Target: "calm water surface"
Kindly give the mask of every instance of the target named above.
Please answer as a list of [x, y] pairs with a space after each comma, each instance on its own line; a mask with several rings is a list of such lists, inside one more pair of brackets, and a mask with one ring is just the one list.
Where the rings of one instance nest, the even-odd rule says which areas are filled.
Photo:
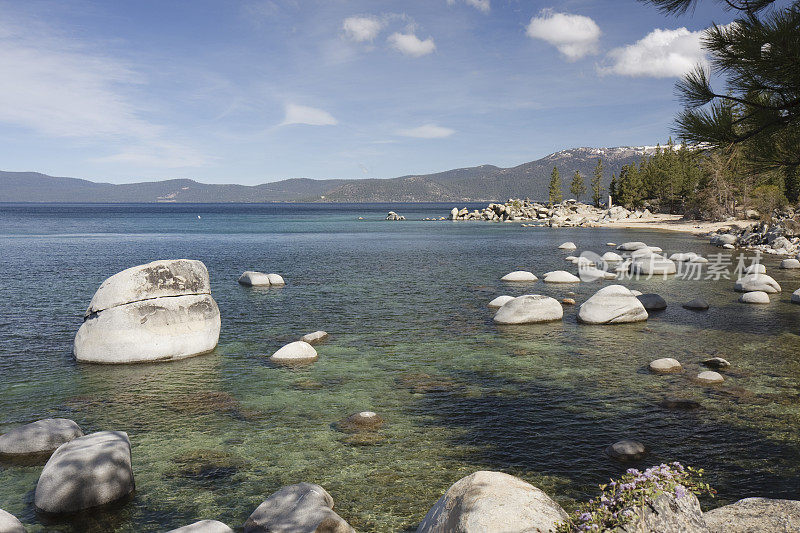
[[[720, 498], [702, 502], [707, 508], [748, 496], [800, 498], [800, 307], [789, 304], [789, 294], [800, 286], [800, 272], [777, 270], [777, 259], [766, 259], [767, 268], [785, 289], [767, 307], [737, 304], [732, 281], [657, 279], [625, 282], [629, 287], [663, 295], [670, 306], [645, 323], [615, 326], [578, 325], [575, 308], [566, 308], [563, 323], [502, 328], [494, 325], [485, 303], [499, 294], [541, 293], [560, 298], [574, 290], [579, 304], [606, 282], [563, 286], [503, 284], [498, 278], [521, 267], [539, 274], [568, 265], [556, 245], [571, 239], [582, 250], [607, 251], [606, 241], [642, 240], [668, 251], [720, 252], [701, 239], [676, 234], [629, 230], [523, 228], [516, 224], [425, 222], [421, 218], [448, 214], [450, 205], [0, 205], [0, 432], [42, 417], [74, 418], [86, 431], [125, 430], [131, 437], [137, 491], [131, 499], [104, 510], [65, 518], [42, 517], [33, 507], [33, 492], [42, 466], [0, 464], [0, 507], [18, 516], [33, 531], [88, 532], [162, 532], [198, 519], [215, 518], [237, 528], [270, 492], [302, 480], [321, 484], [335, 497], [337, 511], [359, 531], [411, 531], [449, 484], [478, 469], [504, 470], [542, 488], [569, 509], [576, 501], [594, 496], [597, 484], [627, 469], [605, 457], [603, 447], [624, 437], [641, 440], [651, 452], [637, 467], [676, 460], [705, 469]], [[78, 365], [71, 354], [73, 339], [89, 301], [102, 280], [123, 269], [159, 258], [198, 258], [208, 266], [223, 322], [219, 346], [212, 354], [174, 363], [115, 366]], [[318, 328], [331, 333], [314, 365], [293, 369], [273, 367], [266, 359], [280, 346]], [[370, 409], [382, 414], [387, 424], [375, 435], [350, 435], [336, 430], [336, 421], [353, 412]], [[691, 383], [702, 358], [720, 354], [733, 363], [722, 386], [704, 387]], [[284, 289], [246, 290], [235, 282], [243, 270], [279, 272], [288, 280]], [[646, 365], [656, 357], [673, 357], [684, 363], [684, 374], [651, 376]], [[658, 406], [667, 395], [698, 400], [702, 409], [676, 412]], [[680, 303], [702, 295], [713, 305], [705, 314], [682, 309]], [[412, 219], [401, 223], [382, 220], [390, 208]]]

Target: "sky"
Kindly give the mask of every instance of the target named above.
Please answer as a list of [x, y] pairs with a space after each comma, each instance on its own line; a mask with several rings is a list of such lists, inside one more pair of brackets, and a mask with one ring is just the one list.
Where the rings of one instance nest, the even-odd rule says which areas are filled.
[[487, 164], [509, 167], [567, 148], [651, 145], [668, 140], [678, 106], [673, 85], [684, 72], [707, 60], [699, 42], [704, 28], [734, 19], [715, 2], [702, 0], [694, 11], [682, 17], [663, 15], [652, 6], [632, 0], [597, 1], [465, 0], [270, 0], [0, 1], [0, 170], [31, 171], [119, 183], [188, 177], [202, 182], [255, 184], [290, 178], [385, 178]]

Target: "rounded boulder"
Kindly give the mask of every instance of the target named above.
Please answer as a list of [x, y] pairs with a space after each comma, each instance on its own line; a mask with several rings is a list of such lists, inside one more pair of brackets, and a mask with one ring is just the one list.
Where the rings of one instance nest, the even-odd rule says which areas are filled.
[[519, 297], [515, 298], [504, 305], [498, 310], [493, 319], [495, 323], [504, 325], [548, 322], [552, 321], [561, 320], [563, 316], [563, 308], [559, 302], [551, 297], [540, 295], [524, 295]]
[[15, 456], [38, 455], [50, 453], [54, 451], [63, 444], [84, 435], [81, 429], [73, 420], [60, 418], [36, 421], [16, 428], [0, 436], [0, 456]]
[[738, 301], [741, 303], [752, 304], [769, 304], [770, 302], [769, 296], [766, 292], [760, 291], [753, 291], [744, 293], [740, 296]]
[[512, 282], [534, 282], [539, 279], [532, 273], [528, 271], [514, 271], [507, 274], [501, 278], [501, 281]]
[[736, 281], [734, 289], [739, 292], [745, 292], [760, 291], [768, 293], [776, 293], [781, 292], [781, 288], [777, 281], [770, 276], [765, 274], [748, 274]]
[[677, 373], [682, 371], [682, 366], [679, 361], [673, 358], [661, 358], [651, 362], [648, 367], [652, 372], [660, 374]]
[[318, 354], [312, 345], [304, 341], [296, 341], [283, 346], [270, 357], [270, 361], [278, 363], [299, 363], [312, 362], [318, 360]]
[[648, 314], [641, 302], [626, 287], [619, 285], [610, 285], [600, 289], [580, 306], [578, 314], [578, 321], [589, 324], [611, 324], [635, 322], [647, 320]]
[[487, 305], [490, 309], [498, 309], [515, 298], [512, 296], [506, 295], [502, 295], [497, 297], [490, 301]]
[[253, 271], [246, 271], [238, 278], [238, 283], [245, 286], [261, 287], [270, 285], [269, 275], [261, 272]]

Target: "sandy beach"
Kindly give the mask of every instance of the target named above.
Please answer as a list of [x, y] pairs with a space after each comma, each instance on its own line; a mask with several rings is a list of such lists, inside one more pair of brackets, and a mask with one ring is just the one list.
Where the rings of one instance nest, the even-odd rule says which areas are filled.
[[642, 219], [623, 219], [615, 221], [598, 222], [595, 227], [604, 227], [624, 229], [641, 229], [660, 230], [680, 232], [696, 235], [705, 235], [713, 232], [732, 227], [744, 228], [750, 225], [754, 221], [742, 220], [714, 222], [683, 219], [683, 215], [661, 214], [655, 214], [651, 217]]

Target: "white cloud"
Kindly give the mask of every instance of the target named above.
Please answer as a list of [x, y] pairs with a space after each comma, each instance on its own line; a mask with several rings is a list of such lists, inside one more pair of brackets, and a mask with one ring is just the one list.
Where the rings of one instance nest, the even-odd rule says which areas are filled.
[[158, 158], [165, 167], [201, 166], [206, 160], [191, 149], [171, 142], [163, 126], [151, 122], [143, 117], [143, 108], [136, 105], [129, 95], [132, 89], [145, 84], [145, 77], [123, 62], [94, 50], [89, 44], [62, 37], [56, 28], [47, 27], [39, 21], [12, 20], [7, 18], [0, 27], [0, 122], [15, 125], [47, 137], [100, 140], [109, 145], [123, 143], [137, 147], [140, 157]]
[[706, 57], [701, 45], [702, 31], [690, 31], [683, 27], [675, 30], [655, 29], [640, 40], [633, 44], [611, 50], [607, 55], [610, 65], [599, 68], [601, 73], [611, 73], [627, 76], [678, 77], [686, 73], [699, 63], [706, 64]]
[[117, 154], [92, 159], [92, 161], [103, 163], [120, 163], [145, 167], [160, 168], [173, 168], [196, 167], [202, 166], [208, 162], [208, 157], [192, 149], [180, 145], [169, 143], [154, 143], [130, 147]]
[[597, 24], [590, 18], [585, 16], [562, 13], [555, 13], [549, 10], [543, 10], [538, 17], [532, 17], [527, 27], [527, 35], [532, 38], [543, 40], [556, 47], [564, 56], [573, 61], [590, 54], [597, 53], [599, 39], [601, 32]]
[[[491, 8], [490, 4], [490, 0], [464, 0], [466, 4], [470, 5], [481, 11], [485, 13], [489, 12]], [[454, 5], [456, 2], [456, 0], [447, 0], [447, 5]]]
[[439, 138], [445, 138], [450, 136], [456, 132], [453, 129], [432, 124], [426, 124], [415, 128], [405, 129], [399, 129], [396, 134], [407, 137], [428, 139]]
[[373, 41], [385, 24], [380, 20], [374, 17], [364, 16], [354, 16], [344, 19], [342, 26], [346, 37], [356, 42]]
[[436, 48], [433, 38], [431, 37], [421, 41], [414, 33], [405, 34], [397, 32], [388, 37], [388, 41], [392, 47], [405, 55], [416, 57], [420, 57], [432, 53]]
[[284, 120], [280, 125], [301, 124], [317, 126], [335, 125], [339, 122], [329, 113], [323, 110], [311, 107], [294, 104], [288, 104], [286, 107], [286, 112]]

